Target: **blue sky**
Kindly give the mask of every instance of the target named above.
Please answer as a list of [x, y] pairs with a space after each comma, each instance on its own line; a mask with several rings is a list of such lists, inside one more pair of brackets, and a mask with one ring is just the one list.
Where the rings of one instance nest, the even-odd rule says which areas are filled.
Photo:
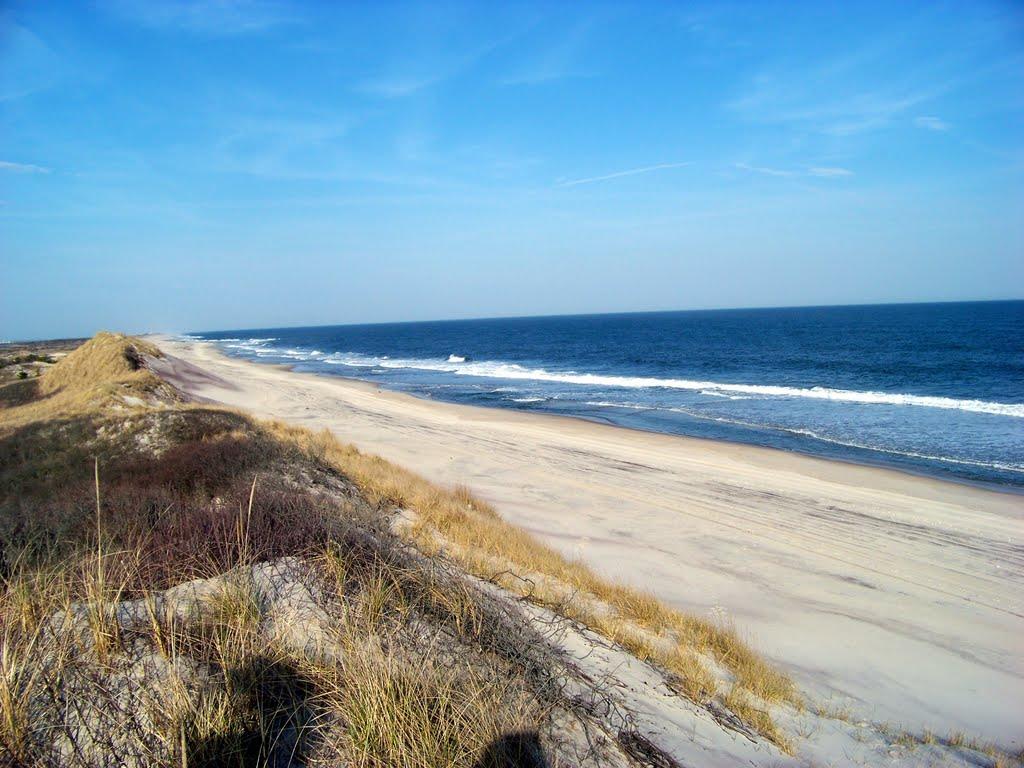
[[178, 330], [602, 311], [1021, 297], [1024, 290], [1024, 9], [1011, 2], [505, 4], [285, 3], [104, 1], [86, 4], [8, 3], [0, 13], [0, 339], [87, 334], [99, 329]]

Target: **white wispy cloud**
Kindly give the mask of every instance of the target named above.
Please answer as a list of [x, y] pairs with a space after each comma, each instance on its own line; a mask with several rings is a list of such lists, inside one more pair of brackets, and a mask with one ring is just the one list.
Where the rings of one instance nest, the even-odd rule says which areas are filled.
[[738, 162], [733, 165], [738, 169], [759, 174], [777, 177], [809, 177], [832, 178], [848, 177], [854, 175], [853, 171], [845, 168], [832, 166], [816, 166], [803, 169], [782, 169], [763, 166], [757, 166], [742, 162]]
[[837, 96], [820, 96], [805, 92], [804, 84], [764, 78], [750, 91], [726, 105], [729, 109], [754, 122], [795, 125], [805, 129], [835, 136], [848, 136], [880, 128], [911, 109], [934, 98], [943, 92], [944, 86], [891, 92], [879, 90]]
[[807, 172], [810, 176], [824, 177], [829, 178], [853, 176], [853, 172], [848, 169], [840, 167], [811, 167]]
[[27, 174], [47, 174], [51, 172], [49, 168], [37, 165], [5, 161], [0, 161], [0, 171], [4, 171]]
[[302, 114], [297, 108], [284, 117], [279, 109], [272, 114], [229, 115], [225, 118], [221, 136], [213, 146], [214, 165], [222, 170], [265, 176], [301, 178], [323, 174], [326, 170], [344, 163], [346, 158], [345, 139], [354, 122], [353, 118], [342, 115]]
[[61, 81], [66, 68], [59, 55], [38, 36], [30, 30], [17, 24], [7, 23], [0, 10], [0, 102], [14, 100], [53, 87]]
[[761, 166], [755, 166], [742, 162], [738, 162], [733, 165], [738, 169], [761, 174], [780, 177], [789, 177], [798, 175], [796, 171], [779, 169]]
[[751, 77], [746, 86], [724, 104], [725, 108], [749, 122], [790, 126], [804, 132], [836, 137], [846, 137], [878, 130], [923, 109], [924, 105], [962, 86], [973, 75], [963, 67], [962, 55], [938, 56], [928, 69], [909, 67], [901, 57], [904, 44], [902, 31], [893, 29], [872, 39], [860, 47], [838, 52], [831, 57], [799, 65], [792, 62], [769, 63]]
[[151, 0], [147, 2], [137, 2], [133, 0], [106, 0], [103, 4], [110, 12], [134, 23], [153, 28], [176, 29], [208, 35], [223, 36], [256, 33], [296, 20], [293, 9], [273, 0]]
[[354, 85], [355, 90], [365, 94], [388, 99], [399, 98], [413, 94], [445, 79], [448, 73], [439, 73], [432, 75], [418, 76], [404, 76], [368, 78]]
[[692, 165], [692, 162], [676, 162], [674, 163], [662, 163], [653, 165], [634, 168], [603, 175], [591, 177], [560, 181], [555, 184], [556, 187], [569, 187], [647, 173], [655, 171], [684, 167]]
[[500, 80], [501, 84], [506, 86], [527, 85], [537, 85], [565, 79], [593, 77], [593, 73], [579, 63], [583, 49], [587, 45], [591, 30], [596, 21], [593, 17], [572, 28], [561, 37], [526, 60], [521, 62], [517, 68]]
[[379, 98], [392, 99], [409, 96], [461, 75], [512, 38], [509, 34], [503, 34], [492, 39], [466, 46], [448, 45], [439, 40], [431, 47], [415, 56], [403, 57], [391, 63], [382, 73], [369, 76], [355, 82], [351, 86], [354, 91]]
[[595, 73], [581, 70], [574, 70], [558, 68], [549, 68], [539, 67], [534, 69], [522, 71], [500, 79], [500, 84], [505, 86], [528, 85], [538, 85], [562, 80], [591, 78], [595, 77]]
[[936, 116], [920, 116], [915, 118], [914, 122], [918, 127], [933, 131], [941, 132], [948, 131], [950, 126], [947, 122]]

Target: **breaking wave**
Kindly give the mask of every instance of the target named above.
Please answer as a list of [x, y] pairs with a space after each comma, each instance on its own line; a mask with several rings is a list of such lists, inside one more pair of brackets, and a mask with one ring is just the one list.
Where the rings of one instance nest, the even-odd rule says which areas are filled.
[[213, 340], [227, 349], [250, 354], [260, 358], [277, 357], [300, 361], [317, 361], [329, 364], [362, 368], [401, 369], [433, 371], [480, 378], [562, 383], [584, 386], [629, 389], [664, 389], [694, 391], [706, 396], [736, 400], [754, 398], [798, 398], [870, 405], [909, 406], [970, 412], [1024, 418], [1024, 403], [1008, 403], [913, 394], [850, 390], [818, 386], [807, 388], [761, 384], [729, 383], [675, 378], [611, 375], [571, 371], [553, 371], [543, 368], [528, 368], [517, 364], [491, 361], [474, 362], [466, 356], [452, 354], [446, 359], [394, 359], [387, 356], [372, 356], [353, 353], [333, 353], [325, 356], [321, 351], [269, 346], [275, 337], [245, 339], [229, 338]]
[[684, 379], [552, 371], [541, 368], [527, 368], [516, 364], [484, 361], [457, 364], [449, 361], [421, 359], [391, 359], [347, 353], [337, 353], [323, 357], [323, 362], [354, 367], [377, 367], [393, 369], [409, 369], [445, 372], [457, 375], [499, 379], [565, 383], [585, 386], [633, 389], [671, 389], [695, 391], [705, 395], [738, 399], [745, 397], [800, 398], [872, 405], [916, 406], [1024, 418], [1024, 403], [1007, 403], [911, 394], [849, 390], [821, 387], [804, 388], [784, 386], [717, 382]]

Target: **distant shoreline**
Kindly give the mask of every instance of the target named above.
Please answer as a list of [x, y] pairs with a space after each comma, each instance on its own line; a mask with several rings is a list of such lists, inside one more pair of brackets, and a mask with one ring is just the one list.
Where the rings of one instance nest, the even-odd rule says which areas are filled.
[[[929, 484], [938, 484], [1016, 498], [1024, 496], [1024, 488], [931, 474], [924, 471], [915, 471], [882, 463], [827, 457], [812, 453], [726, 439], [673, 433], [635, 427], [597, 418], [538, 411], [530, 411], [437, 399], [395, 389], [379, 382], [328, 372], [298, 371], [294, 364], [256, 361], [230, 355], [219, 349], [213, 340], [201, 340], [190, 343], [201, 344], [221, 358], [249, 366], [279, 370], [293, 376], [329, 382], [366, 392], [378, 393], [397, 400], [409, 400], [426, 406], [478, 411], [496, 418], [510, 417], [528, 422], [537, 419], [557, 423], [578, 424], [654, 438], [713, 446], [726, 446], [737, 451], [763, 455], [768, 463], [775, 456], [780, 464], [789, 461], [817, 464], [826, 469], [837, 465], [853, 471], [891, 474], [898, 478], [916, 479]], [[153, 334], [149, 336], [159, 344], [170, 339], [167, 335]], [[1024, 505], [1020, 516], [1024, 520]]]
[[[870, 449], [834, 443], [823, 439], [804, 436], [805, 439], [823, 447], [822, 451], [814, 451], [797, 446], [787, 447], [765, 444], [722, 436], [706, 436], [667, 431], [619, 422], [614, 419], [580, 413], [568, 414], [539, 410], [535, 411], [501, 406], [462, 402], [452, 399], [434, 398], [417, 393], [404, 391], [388, 384], [328, 370], [322, 371], [300, 371], [296, 369], [297, 363], [282, 363], [258, 360], [228, 353], [220, 349], [215, 339], [201, 339], [198, 343], [208, 344], [224, 357], [261, 366], [274, 367], [300, 375], [307, 375], [360, 384], [384, 390], [396, 396], [411, 397], [422, 402], [435, 403], [500, 412], [578, 421], [641, 433], [714, 443], [723, 443], [739, 447], [777, 452], [783, 455], [802, 457], [806, 459], [893, 472], [905, 475], [1024, 498], [1024, 484], [1003, 483], [961, 476], [951, 471], [930, 470], [906, 460], [900, 461], [900, 454], [894, 454], [891, 460], [872, 458], [872, 454], [885, 453], [879, 449]], [[843, 450], [855, 455], [827, 455], [829, 450], [836, 451]], [[276, 329], [247, 329], [238, 333], [265, 332]], [[772, 430], [747, 426], [751, 432]], [[157, 333], [154, 338], [172, 338]]]
[[[398, 397], [408, 397], [427, 403], [443, 403], [454, 406], [506, 413], [515, 413], [533, 417], [572, 420], [651, 435], [658, 435], [687, 440], [692, 440], [710, 443], [722, 443], [737, 447], [774, 452], [811, 460], [892, 472], [928, 480], [973, 488], [986, 491], [1024, 497], [1024, 485], [1018, 486], [960, 477], [949, 474], [934, 473], [908, 466], [900, 466], [882, 461], [873, 461], [869, 458], [861, 459], [825, 456], [798, 448], [785, 448], [746, 442], [725, 437], [711, 437], [673, 433], [618, 423], [613, 420], [579, 414], [568, 415], [539, 411], [526, 411], [490, 405], [461, 403], [398, 390], [383, 383], [327, 371], [319, 372], [297, 371], [295, 363], [278, 363], [249, 360], [239, 357], [231, 358], [255, 365], [273, 367], [294, 374], [316, 376], [385, 391]], [[231, 356], [216, 350], [227, 357]]]

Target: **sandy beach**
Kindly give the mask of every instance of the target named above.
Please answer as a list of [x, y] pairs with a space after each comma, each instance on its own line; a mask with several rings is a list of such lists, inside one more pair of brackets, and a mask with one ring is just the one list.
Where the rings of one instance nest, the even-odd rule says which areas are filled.
[[786, 669], [821, 704], [848, 710], [856, 717], [942, 733], [961, 730], [1020, 750], [1024, 727], [1024, 497], [874, 468], [827, 461], [762, 448], [634, 431], [573, 419], [434, 402], [386, 391], [368, 383], [308, 374], [227, 358], [210, 344], [160, 338], [155, 341], [168, 355], [159, 372], [192, 395], [316, 429], [327, 428], [343, 440], [447, 484], [464, 484], [495, 505], [503, 516], [611, 578], [648, 590], [676, 607], [734, 622], [758, 649]]

